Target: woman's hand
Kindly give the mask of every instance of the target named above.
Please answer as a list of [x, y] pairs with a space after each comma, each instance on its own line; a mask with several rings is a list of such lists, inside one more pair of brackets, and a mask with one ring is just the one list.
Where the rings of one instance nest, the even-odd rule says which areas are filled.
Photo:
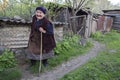
[[45, 33], [47, 32], [41, 27], [39, 29], [40, 32]]

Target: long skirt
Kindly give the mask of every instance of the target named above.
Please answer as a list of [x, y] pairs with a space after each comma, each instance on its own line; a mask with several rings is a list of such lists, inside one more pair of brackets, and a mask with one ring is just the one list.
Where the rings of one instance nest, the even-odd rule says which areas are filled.
[[54, 57], [54, 51], [52, 50], [47, 53], [42, 53], [42, 58], [40, 55], [32, 53], [27, 50], [26, 51], [26, 55], [28, 59], [37, 60], [41, 60], [48, 59]]

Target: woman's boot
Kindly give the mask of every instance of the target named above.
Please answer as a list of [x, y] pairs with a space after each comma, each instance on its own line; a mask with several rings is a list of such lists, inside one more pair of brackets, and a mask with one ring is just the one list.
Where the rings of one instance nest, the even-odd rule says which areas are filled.
[[48, 66], [48, 61], [49, 60], [45, 59], [43, 60], [42, 61], [42, 62], [45, 68], [46, 67]]

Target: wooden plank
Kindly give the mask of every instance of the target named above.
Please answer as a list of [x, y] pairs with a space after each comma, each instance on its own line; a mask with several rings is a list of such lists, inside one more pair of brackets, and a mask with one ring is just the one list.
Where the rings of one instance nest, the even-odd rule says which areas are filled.
[[114, 24], [113, 27], [119, 27], [120, 29], [120, 25], [116, 24]]
[[75, 18], [86, 17], [86, 15], [81, 15], [83, 16], [76, 16], [70, 17], [71, 19]]
[[120, 25], [120, 22], [114, 22], [114, 24], [116, 24]]

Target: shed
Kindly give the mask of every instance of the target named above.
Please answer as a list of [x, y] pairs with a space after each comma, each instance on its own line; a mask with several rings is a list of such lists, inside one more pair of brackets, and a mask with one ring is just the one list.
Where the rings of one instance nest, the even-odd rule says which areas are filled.
[[112, 28], [118, 31], [119, 33], [120, 31], [120, 9], [116, 9], [114, 10], [103, 10], [104, 14], [105, 15], [113, 17], [113, 23]]
[[73, 17], [72, 8], [68, 7], [66, 8], [61, 8], [55, 19], [55, 20], [67, 23], [69, 23], [65, 25], [64, 30], [65, 35], [67, 32], [68, 36], [70, 33], [70, 36], [73, 32], [79, 34], [80, 36], [85, 38], [90, 37], [91, 33], [95, 33], [97, 29], [97, 23], [96, 19], [93, 18], [93, 14], [88, 7], [88, 9], [82, 9], [78, 10], [74, 16]]
[[79, 22], [78, 27], [79, 25], [78, 30], [80, 29], [80, 31], [83, 26], [83, 28], [82, 33], [82, 35], [83, 33], [85, 38], [90, 37], [91, 34], [96, 32], [97, 28], [97, 22], [95, 18], [94, 17], [94, 13], [91, 12], [89, 8], [87, 9], [81, 9], [77, 12], [76, 16], [84, 16], [82, 17], [81, 17], [80, 24]]

